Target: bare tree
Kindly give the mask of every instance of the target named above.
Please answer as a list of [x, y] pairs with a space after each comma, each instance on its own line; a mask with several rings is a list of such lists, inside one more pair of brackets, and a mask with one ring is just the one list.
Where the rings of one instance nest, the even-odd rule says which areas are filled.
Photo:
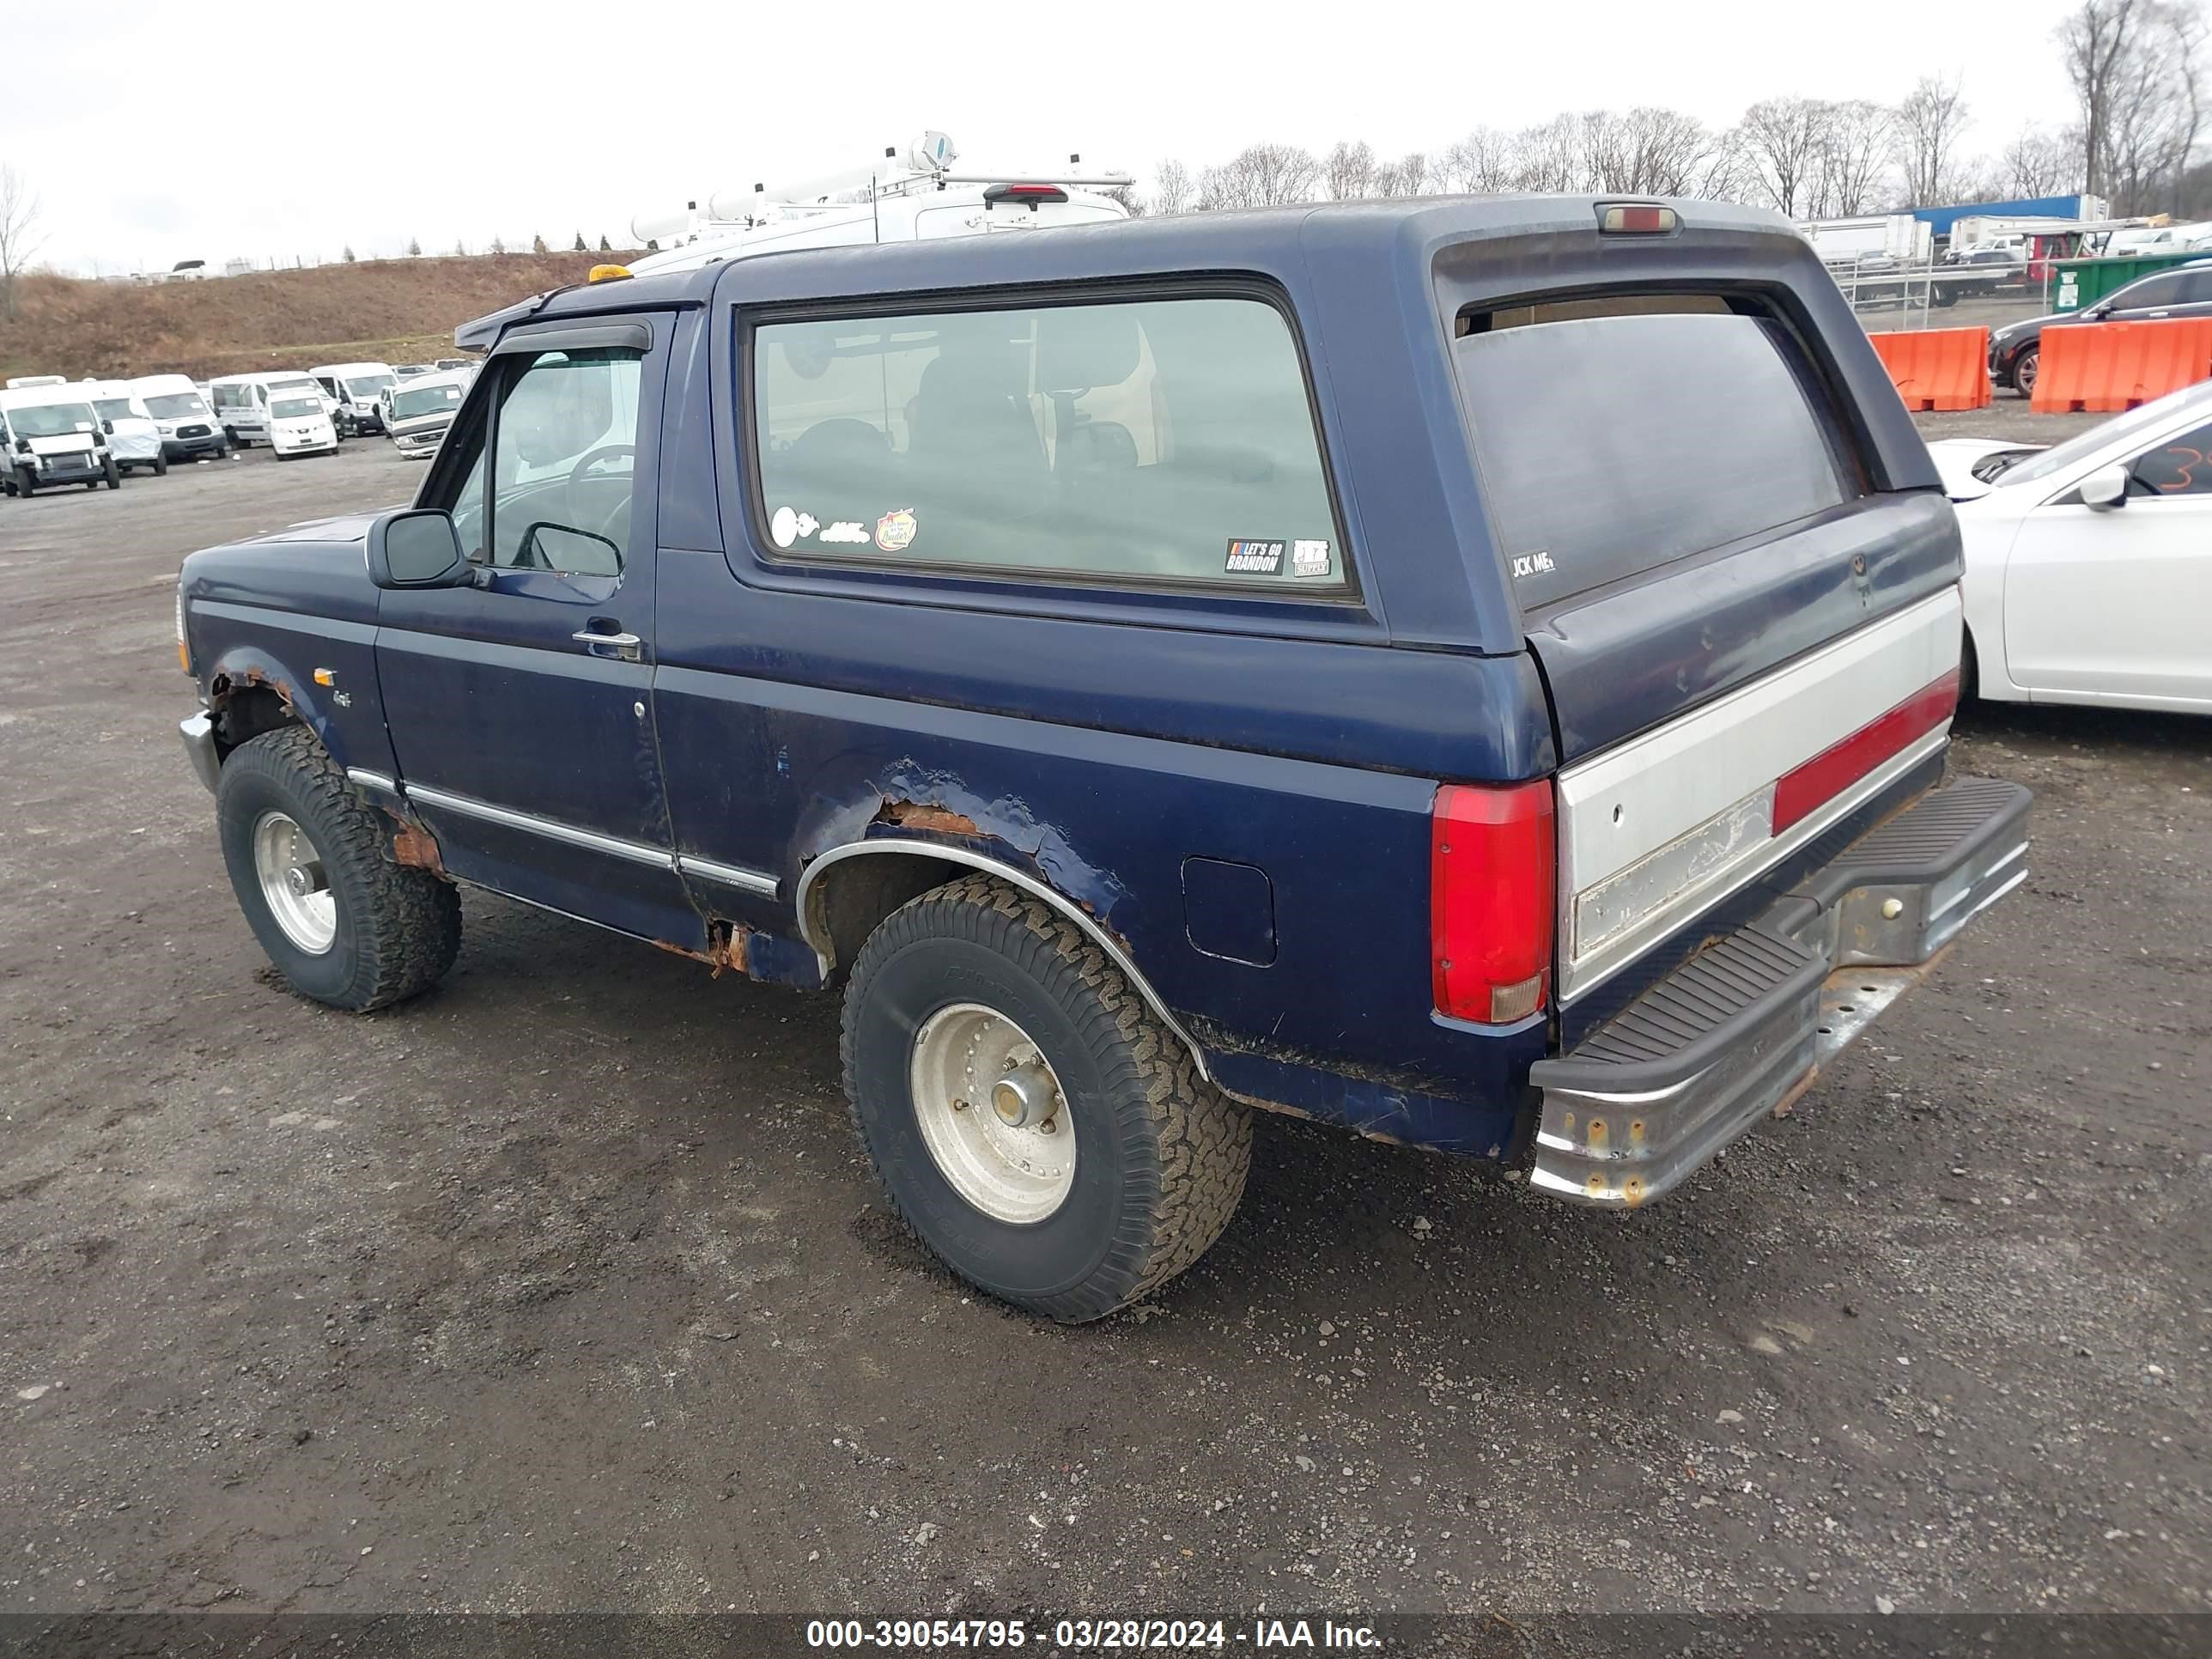
[[508, 251], [501, 238], [495, 234], [489, 246], [488, 252], [495, 256], [505, 255]]
[[10, 165], [0, 164], [0, 317], [15, 318], [17, 307], [17, 281], [43, 246], [40, 200], [23, 177]]
[[1324, 187], [1330, 200], [1343, 201], [1379, 193], [1375, 187], [1378, 166], [1371, 146], [1365, 140], [1354, 144], [1340, 140], [1331, 149], [1322, 163]]
[[1394, 162], [1384, 164], [1376, 169], [1372, 184], [1372, 193], [1378, 197], [1408, 197], [1422, 194], [1429, 188], [1431, 179], [1430, 163], [1425, 152], [1414, 151]]
[[1514, 164], [1510, 188], [1521, 191], [1558, 193], [1579, 191], [1585, 187], [1586, 173], [1581, 125], [1575, 117], [1562, 114], [1542, 125], [1524, 129], [1515, 136], [1513, 149]]
[[1822, 108], [1816, 100], [1790, 97], [1761, 100], [1747, 108], [1735, 133], [1750, 192], [1787, 216], [1796, 216], [1805, 211], [1819, 168], [1823, 124]]
[[2206, 45], [2203, 16], [2194, 6], [2159, 0], [2138, 0], [2131, 33], [2115, 61], [2109, 83], [2102, 176], [2120, 211], [2144, 212], [2179, 207], [2184, 179], [2203, 125], [2203, 92], [2197, 82]]
[[350, 264], [356, 263], [356, 256], [349, 243], [342, 246], [341, 262]]
[[2139, 0], [2082, 0], [2082, 4], [2055, 29], [2065, 73], [2074, 90], [2080, 112], [2085, 189], [2102, 195], [2111, 187], [2106, 171], [2109, 154], [2112, 112], [2116, 81], [2135, 40]]
[[1121, 205], [1127, 215], [1133, 218], [1144, 216], [1147, 211], [1145, 200], [1131, 185], [1118, 185], [1102, 191], [1100, 194]]
[[1249, 146], [1228, 162], [1205, 169], [1199, 184], [1199, 206], [1211, 209], [1271, 205], [1310, 200], [1322, 173], [1322, 164], [1308, 151], [1297, 146], [1266, 143]]
[[1513, 188], [1517, 166], [1514, 137], [1487, 127], [1478, 128], [1447, 148], [1441, 159], [1439, 183], [1447, 190], [1469, 193], [1497, 193]]
[[1903, 167], [1905, 206], [1933, 206], [1947, 199], [1947, 189], [1958, 167], [1958, 153], [1964, 131], [1972, 124], [1959, 77], [1922, 76], [1895, 110], [1898, 157]]
[[2007, 196], [2026, 200], [2059, 193], [2077, 179], [2082, 159], [2079, 139], [2069, 135], [2055, 135], [2032, 128], [2024, 131], [2008, 143], [1998, 161]]
[[1821, 204], [1817, 213], [1854, 217], [1871, 211], [1881, 198], [1893, 149], [1893, 112], [1868, 100], [1855, 100], [1820, 105], [1816, 155], [1816, 193]]
[[1170, 216], [1188, 212], [1193, 204], [1194, 187], [1188, 170], [1181, 161], [1170, 159], [1162, 163], [1157, 172], [1151, 203], [1152, 210], [1156, 215]]

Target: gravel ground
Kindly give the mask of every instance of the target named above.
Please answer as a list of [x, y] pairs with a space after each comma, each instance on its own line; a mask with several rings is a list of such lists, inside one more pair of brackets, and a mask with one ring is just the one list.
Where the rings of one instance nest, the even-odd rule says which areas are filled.
[[173, 722], [193, 706], [170, 648], [173, 570], [190, 548], [301, 517], [404, 500], [420, 475], [373, 441], [327, 461], [205, 465], [94, 494], [0, 503], [0, 755], [9, 809], [0, 842], [0, 1410], [6, 1412], [0, 1610], [756, 1609], [990, 1615], [1020, 1607], [1139, 1613], [1358, 1607], [1527, 1616], [1553, 1609], [2205, 1611], [2212, 1119], [2206, 1085], [2212, 722], [2052, 709], [1967, 715], [1956, 762], [2035, 788], [2034, 873], [1798, 1103], [1666, 1202], [1630, 1217], [1570, 1211], [1458, 1164], [1265, 1118], [1243, 1209], [1211, 1256], [1152, 1304], [1093, 1328], [1044, 1327], [964, 1293], [887, 1218], [842, 1109], [832, 1002], [750, 984], [473, 892], [457, 972], [416, 1006], [357, 1019], [301, 1002], [276, 985], [236, 911]]

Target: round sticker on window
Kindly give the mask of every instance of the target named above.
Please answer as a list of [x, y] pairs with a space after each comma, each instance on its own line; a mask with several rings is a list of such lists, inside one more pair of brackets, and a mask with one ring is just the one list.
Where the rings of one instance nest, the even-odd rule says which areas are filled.
[[876, 544], [884, 551], [895, 552], [904, 550], [915, 539], [917, 526], [914, 510], [902, 507], [887, 513], [878, 520], [875, 535]]

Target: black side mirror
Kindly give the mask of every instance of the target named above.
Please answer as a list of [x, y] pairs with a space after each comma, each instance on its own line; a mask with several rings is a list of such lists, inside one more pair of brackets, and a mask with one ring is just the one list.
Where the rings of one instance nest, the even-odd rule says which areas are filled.
[[466, 586], [473, 574], [463, 553], [459, 533], [449, 514], [440, 508], [403, 509], [378, 516], [370, 525], [367, 542], [367, 561], [372, 583], [380, 588], [422, 588]]
[[112, 435], [114, 430], [112, 420], [103, 418], [100, 422], [100, 428], [103, 434]]
[[616, 544], [605, 537], [549, 521], [533, 522], [524, 532], [522, 544], [538, 566], [562, 574], [617, 577], [621, 574], [621, 551]]

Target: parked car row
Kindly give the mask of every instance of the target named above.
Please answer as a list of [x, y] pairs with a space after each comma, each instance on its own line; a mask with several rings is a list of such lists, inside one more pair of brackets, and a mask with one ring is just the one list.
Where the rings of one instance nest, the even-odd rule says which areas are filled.
[[2047, 328], [2087, 323], [2157, 320], [2212, 317], [2212, 258], [2146, 275], [2081, 310], [2040, 316], [1994, 330], [1990, 335], [1988, 366], [1993, 385], [2017, 391], [2023, 397], [2031, 395], [2039, 371], [2042, 332]]
[[173, 463], [224, 459], [256, 444], [267, 445], [279, 459], [335, 453], [343, 440], [369, 434], [390, 436], [401, 454], [420, 459], [434, 453], [475, 371], [471, 359], [447, 359], [434, 365], [363, 362], [222, 376], [200, 384], [180, 374], [71, 381], [56, 374], [13, 377], [0, 397], [0, 494], [25, 496], [65, 484], [119, 488], [122, 477], [135, 469], [164, 476]]

